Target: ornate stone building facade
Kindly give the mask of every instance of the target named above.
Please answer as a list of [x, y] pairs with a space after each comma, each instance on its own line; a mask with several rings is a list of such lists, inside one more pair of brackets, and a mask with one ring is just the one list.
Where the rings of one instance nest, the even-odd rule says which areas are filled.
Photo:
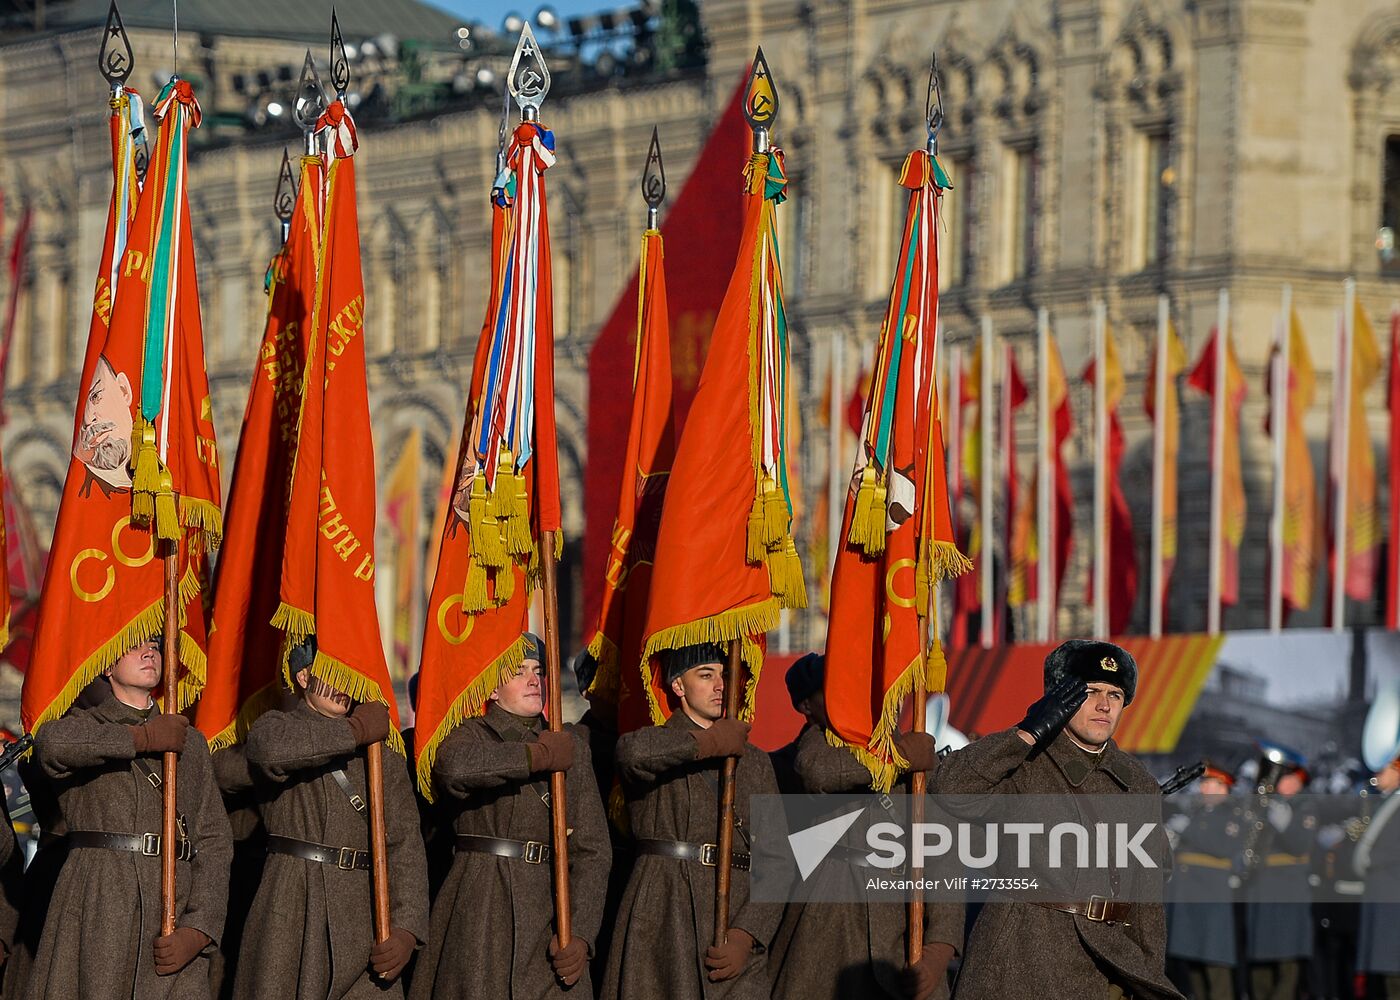
[[[808, 435], [802, 446], [808, 496], [827, 490], [828, 452], [819, 412], [838, 339], [847, 364], [871, 347], [886, 297], [902, 208], [893, 183], [903, 155], [920, 142], [929, 53], [938, 50], [949, 117], [941, 149], [955, 179], [942, 226], [945, 342], [970, 344], [985, 314], [1032, 376], [1036, 310], [1048, 307], [1072, 385], [1078, 540], [1064, 593], [1061, 632], [1088, 627], [1082, 596], [1088, 560], [1090, 393], [1078, 377], [1089, 355], [1091, 300], [1103, 298], [1128, 371], [1126, 482], [1144, 564], [1152, 471], [1142, 393], [1161, 293], [1194, 359], [1210, 333], [1219, 289], [1229, 289], [1234, 337], [1250, 384], [1244, 419], [1248, 516], [1240, 606], [1225, 613], [1226, 627], [1263, 627], [1271, 469], [1263, 428], [1265, 371], [1283, 284], [1289, 284], [1322, 378], [1323, 402], [1308, 418], [1319, 473], [1326, 470], [1327, 393], [1343, 279], [1351, 275], [1379, 331], [1396, 290], [1376, 247], [1378, 230], [1400, 219], [1400, 4], [1386, 0], [705, 0], [700, 10], [707, 46], [703, 67], [570, 82], [567, 67], [546, 107], [561, 159], [550, 175], [555, 254], [559, 416], [567, 534], [578, 539], [588, 346], [632, 270], [644, 211], [636, 189], [652, 124], [659, 126], [674, 191], [756, 44], [763, 43], [784, 103], [775, 139], [787, 149], [792, 195], [783, 209], [786, 279]], [[487, 211], [500, 98], [481, 94], [479, 75], [459, 99], [362, 125], [358, 172], [377, 467], [387, 473], [413, 426], [422, 430], [428, 469], [440, 468], [457, 441], [470, 358], [486, 290]], [[26, 200], [35, 207], [34, 239], [5, 394], [4, 467], [47, 533], [61, 487], [108, 182], [103, 85], [92, 64], [101, 29], [64, 25], [8, 34], [0, 47], [0, 94], [9, 112], [0, 139], [0, 181], [9, 207]], [[262, 317], [262, 275], [278, 234], [269, 206], [286, 131], [238, 124], [251, 81], [298, 63], [311, 29], [231, 24], [183, 7], [179, 65], [198, 67], [202, 99], [216, 110], [214, 136], [194, 156], [190, 179], [213, 396], [223, 451], [232, 456]], [[1208, 481], [1207, 403], [1184, 389], [1180, 554], [1167, 618], [1171, 630], [1203, 628]], [[419, 31], [450, 43], [451, 20], [400, 0], [345, 32]], [[168, 63], [170, 36], [150, 17], [132, 29], [141, 88]], [[455, 72], [456, 59], [427, 45], [416, 78]], [[791, 622], [791, 642], [819, 641], [824, 627], [818, 611]], [[1379, 449], [1385, 400], [1378, 384], [1368, 397]], [[1034, 418], [1024, 412], [1017, 425], [1028, 469]], [[1320, 622], [1322, 597], [1293, 623]], [[1375, 621], [1375, 606], [1351, 608], [1357, 621]], [[821, 526], [808, 522], [802, 534], [814, 548]], [[1145, 597], [1133, 621], [1146, 625]]]

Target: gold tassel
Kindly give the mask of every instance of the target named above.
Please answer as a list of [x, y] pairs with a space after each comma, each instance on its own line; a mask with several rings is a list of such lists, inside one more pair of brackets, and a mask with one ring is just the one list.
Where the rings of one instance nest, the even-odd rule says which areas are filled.
[[469, 566], [463, 594], [462, 608], [465, 613], [479, 613], [486, 610], [489, 606], [489, 599], [487, 591], [487, 575], [485, 567], [477, 560], [473, 559]]
[[927, 557], [923, 556], [918, 561], [916, 567], [915, 586], [916, 584], [915, 605], [921, 618], [926, 614], [929, 607], [930, 593], [929, 565]]
[[487, 513], [486, 485], [483, 472], [478, 470], [473, 479], [468, 504], [469, 547], [473, 556], [479, 556], [481, 541], [484, 535], [484, 524]]
[[789, 530], [790, 514], [785, 496], [781, 488], [770, 478], [765, 485], [763, 539], [764, 543], [770, 547], [780, 543]]
[[177, 540], [180, 536], [180, 529], [176, 506], [176, 500], [169, 472], [164, 472], [162, 476], [162, 489], [154, 495], [154, 515], [157, 537], [167, 540]]
[[503, 527], [496, 518], [488, 514], [483, 520], [479, 536], [474, 536], [476, 561], [480, 562], [484, 567], [495, 569], [505, 566], [509, 561], [503, 537]]
[[847, 541], [851, 545], [858, 548], [864, 548], [874, 494], [875, 477], [873, 467], [867, 464], [861, 473]]
[[521, 557], [528, 555], [531, 551], [534, 545], [531, 535], [528, 517], [512, 513], [505, 521], [505, 540], [506, 548], [510, 555]]
[[513, 456], [509, 449], [502, 447], [499, 453], [496, 473], [489, 501], [488, 514], [502, 520], [510, 514], [518, 477], [515, 470]]
[[514, 596], [516, 583], [514, 575], [515, 569], [513, 565], [497, 570], [494, 575], [494, 604], [498, 607], [507, 604]]
[[783, 595], [785, 605], [791, 609], [804, 609], [808, 607], [806, 588], [801, 561], [793, 539], [789, 536], [785, 541], [781, 560], [785, 565], [785, 574], [787, 578], [787, 588]]
[[133, 524], [144, 527], [150, 524], [155, 514], [154, 494], [142, 492], [133, 492], [132, 499], [132, 520]]
[[884, 553], [886, 546], [886, 530], [888, 499], [886, 483], [882, 479], [875, 482], [871, 504], [870, 517], [867, 527], [866, 552], [872, 556], [878, 556]]
[[765, 514], [764, 498], [761, 491], [756, 493], [747, 522], [746, 553], [747, 563], [756, 565], [765, 561], [767, 547], [764, 540]]

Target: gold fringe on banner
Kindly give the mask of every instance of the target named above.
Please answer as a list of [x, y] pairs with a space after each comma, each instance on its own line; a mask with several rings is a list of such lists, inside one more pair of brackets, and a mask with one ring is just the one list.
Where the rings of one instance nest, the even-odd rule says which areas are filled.
[[897, 775], [908, 768], [908, 761], [901, 756], [894, 741], [899, 734], [898, 721], [905, 699], [914, 689], [921, 672], [925, 670], [924, 658], [920, 654], [901, 673], [895, 682], [885, 693], [880, 717], [875, 726], [869, 743], [865, 747], [849, 744], [827, 728], [825, 732], [828, 745], [848, 748], [872, 774], [871, 789], [887, 793], [891, 788]]
[[620, 686], [619, 655], [618, 647], [600, 629], [593, 637], [586, 650], [587, 655], [591, 657], [597, 665], [595, 674], [588, 688], [583, 694], [597, 694], [616, 702]]
[[[310, 670], [312, 676], [346, 694], [355, 702], [375, 701], [387, 706], [388, 702], [378, 684], [353, 668], [318, 649]], [[406, 754], [404, 742], [401, 733], [391, 724], [389, 734], [385, 742], [390, 748], [401, 756]]]
[[516, 585], [515, 578], [515, 566], [511, 565], [496, 571], [493, 577], [494, 591], [493, 605], [497, 607], [505, 605], [514, 597]]
[[429, 802], [435, 801], [435, 790], [432, 780], [433, 767], [442, 742], [456, 727], [468, 719], [481, 714], [488, 698], [503, 682], [517, 673], [524, 659], [527, 641], [523, 635], [482, 671], [454, 701], [437, 728], [419, 750], [415, 764], [419, 790]]
[[648, 638], [640, 663], [650, 712], [654, 724], [662, 724], [665, 718], [650, 680], [650, 665], [652, 658], [667, 650], [705, 643], [727, 643], [738, 639], [741, 643], [742, 660], [749, 669], [749, 680], [741, 706], [740, 718], [747, 722], [752, 720], [757, 684], [762, 665], [762, 650], [749, 636], [768, 632], [778, 625], [782, 604], [776, 597], [750, 606], [731, 610], [699, 620], [662, 629]]
[[265, 686], [257, 691], [246, 700], [233, 721], [208, 741], [209, 749], [211, 754], [244, 742], [251, 726], [256, 719], [266, 712], [277, 708], [288, 695], [282, 685], [275, 682]]

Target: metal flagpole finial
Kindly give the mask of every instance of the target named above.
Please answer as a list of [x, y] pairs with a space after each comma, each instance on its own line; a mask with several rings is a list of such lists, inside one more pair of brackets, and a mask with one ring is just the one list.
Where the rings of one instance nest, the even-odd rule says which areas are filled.
[[296, 179], [292, 170], [289, 151], [284, 147], [274, 201], [274, 212], [282, 225], [284, 242], [286, 240], [296, 200]]
[[317, 121], [330, 103], [309, 50], [307, 50], [294, 102], [293, 113], [294, 119], [307, 138], [307, 155], [314, 154], [313, 135]]
[[936, 51], [932, 54], [926, 104], [926, 118], [928, 130], [927, 148], [930, 155], [936, 155], [938, 138], [945, 120], [941, 88], [938, 71]]
[[643, 197], [648, 207], [648, 229], [656, 229], [659, 208], [665, 198], [667, 186], [657, 127], [654, 126], [641, 185]]
[[335, 10], [333, 8], [331, 30], [330, 71], [331, 83], [337, 98], [343, 101], [350, 85], [350, 70], [342, 35]]
[[780, 107], [779, 96], [763, 51], [760, 45], [755, 54], [747, 87], [744, 111], [745, 117], [754, 135], [754, 152], [766, 152], [769, 147], [769, 136]]
[[512, 98], [508, 87], [503, 95], [503, 103], [502, 112], [498, 127], [498, 139], [496, 172], [498, 176], [503, 173], [506, 167], [506, 148], [509, 132], [510, 102]]
[[98, 60], [99, 69], [113, 91], [118, 91], [123, 88], [133, 69], [134, 61], [133, 51], [115, 0], [111, 1]]
[[550, 88], [551, 77], [529, 22], [525, 22], [511, 64], [508, 77], [508, 91], [517, 103], [523, 120], [530, 121], [538, 118], [539, 109]]

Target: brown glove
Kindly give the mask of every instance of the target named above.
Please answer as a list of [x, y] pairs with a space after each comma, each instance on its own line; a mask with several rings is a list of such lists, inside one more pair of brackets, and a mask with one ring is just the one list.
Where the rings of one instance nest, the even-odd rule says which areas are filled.
[[932, 771], [937, 763], [936, 740], [927, 733], [908, 732], [899, 734], [896, 738], [896, 744], [900, 752], [909, 762], [909, 771]]
[[153, 946], [155, 968], [158, 975], [167, 976], [177, 973], [188, 965], [211, 941], [210, 937], [203, 932], [189, 927], [177, 927], [171, 934], [155, 938]]
[[137, 756], [153, 755], [168, 752], [181, 753], [185, 746], [186, 737], [190, 724], [185, 716], [174, 713], [153, 715], [144, 725], [127, 727], [131, 733]]
[[560, 949], [557, 935], [552, 935], [548, 947], [548, 955], [555, 974], [566, 987], [574, 985], [581, 977], [588, 963], [588, 947], [586, 942], [578, 937], [571, 937], [569, 944]]
[[395, 927], [390, 929], [389, 935], [384, 941], [375, 943], [372, 948], [370, 965], [376, 975], [386, 982], [391, 982], [399, 976], [408, 963], [416, 947], [416, 940], [413, 934], [404, 929]]
[[735, 978], [741, 973], [753, 949], [754, 939], [748, 932], [738, 928], [730, 928], [727, 933], [725, 943], [719, 946], [712, 946], [707, 949], [704, 963], [709, 972], [708, 977], [711, 982], [720, 982]]
[[933, 995], [939, 985], [946, 982], [947, 968], [953, 955], [953, 947], [945, 943], [925, 944], [923, 955], [919, 963], [905, 968], [901, 974], [901, 985], [908, 1000], [926, 1000]]
[[706, 759], [732, 756], [736, 757], [744, 755], [750, 725], [734, 718], [721, 718], [713, 722], [709, 728], [692, 733], [698, 745], [697, 759]]
[[366, 701], [357, 705], [346, 719], [353, 733], [357, 746], [361, 747], [385, 740], [389, 733], [389, 716], [387, 707], [382, 703], [375, 701]]
[[574, 761], [574, 742], [570, 733], [545, 730], [539, 733], [535, 741], [526, 745], [531, 773], [567, 771]]

